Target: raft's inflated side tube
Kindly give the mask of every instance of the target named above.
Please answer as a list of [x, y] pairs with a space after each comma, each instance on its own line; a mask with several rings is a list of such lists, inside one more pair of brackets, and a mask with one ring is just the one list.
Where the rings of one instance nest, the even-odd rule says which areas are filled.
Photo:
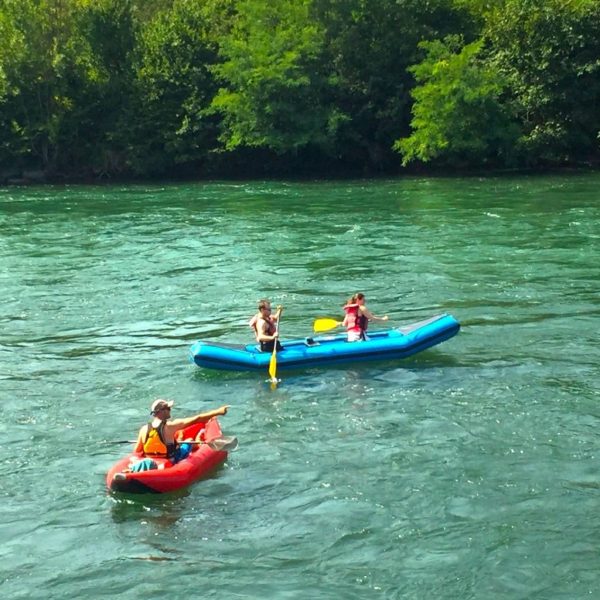
[[[327, 365], [361, 361], [392, 359], [402, 359], [436, 345], [456, 335], [461, 328], [458, 322], [452, 315], [444, 314], [400, 328], [369, 333], [369, 340], [358, 342], [348, 342], [345, 334], [312, 337], [309, 344], [306, 339], [282, 341], [283, 350], [277, 353], [277, 364], [279, 369]], [[246, 346], [199, 341], [190, 346], [190, 360], [201, 367], [225, 370], [245, 371], [266, 370], [272, 353], [263, 353], [255, 343]]]

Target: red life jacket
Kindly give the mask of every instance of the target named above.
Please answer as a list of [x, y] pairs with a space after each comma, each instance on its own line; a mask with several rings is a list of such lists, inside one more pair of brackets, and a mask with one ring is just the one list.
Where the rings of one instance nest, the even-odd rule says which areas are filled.
[[349, 304], [342, 307], [346, 314], [346, 327], [348, 331], [352, 331], [365, 332], [368, 327], [368, 319], [360, 310], [360, 304]]

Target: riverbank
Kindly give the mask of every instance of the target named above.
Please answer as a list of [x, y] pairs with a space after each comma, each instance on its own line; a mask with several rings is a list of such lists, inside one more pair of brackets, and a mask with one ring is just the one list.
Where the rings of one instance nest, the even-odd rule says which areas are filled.
[[202, 177], [199, 173], [183, 173], [177, 172], [171, 175], [163, 175], [154, 177], [104, 173], [104, 172], [81, 174], [61, 174], [29, 169], [6, 169], [0, 172], [0, 186], [6, 187], [17, 186], [52, 185], [98, 185], [158, 183], [186, 183], [220, 181], [284, 180], [289, 181], [340, 180], [338, 181], [361, 179], [376, 181], [389, 178], [413, 177], [444, 178], [502, 177], [523, 176], [567, 175], [600, 172], [600, 161], [590, 162], [543, 168], [487, 169], [459, 169], [414, 167], [378, 172], [367, 172], [348, 169], [339, 169], [335, 172], [325, 173], [321, 171], [298, 173], [297, 169], [292, 173], [277, 169], [274, 174], [265, 169], [256, 173], [245, 172], [236, 174], [222, 170], [216, 170]]

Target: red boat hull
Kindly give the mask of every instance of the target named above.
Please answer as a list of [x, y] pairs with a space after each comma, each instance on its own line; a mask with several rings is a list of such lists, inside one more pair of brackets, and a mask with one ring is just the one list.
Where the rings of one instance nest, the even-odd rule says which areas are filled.
[[[131, 463], [143, 458], [142, 454], [132, 453], [123, 458], [113, 465], [107, 474], [106, 481], [107, 486], [111, 491], [136, 494], [145, 493], [165, 493], [174, 491], [185, 487], [205, 476], [226, 460], [227, 452], [223, 450], [216, 450], [205, 444], [193, 444], [191, 453], [184, 459], [174, 465], [167, 459], [152, 457], [158, 465], [158, 469], [136, 472], [128, 472]], [[204, 423], [200, 423], [183, 429], [181, 439], [194, 439], [200, 430], [205, 429], [202, 440], [208, 442], [221, 436], [221, 428], [215, 417]]]

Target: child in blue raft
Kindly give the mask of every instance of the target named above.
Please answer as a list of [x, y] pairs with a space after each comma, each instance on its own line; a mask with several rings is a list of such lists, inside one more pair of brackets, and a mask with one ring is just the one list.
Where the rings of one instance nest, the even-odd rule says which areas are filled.
[[174, 402], [161, 399], [153, 401], [151, 408], [152, 421], [141, 427], [134, 448], [134, 452], [143, 454], [145, 458], [131, 465], [128, 469], [133, 472], [156, 469], [158, 464], [151, 457], [162, 457], [167, 458], [174, 464], [187, 457], [191, 451], [192, 445], [188, 443], [179, 443], [174, 440], [178, 431], [196, 423], [204, 422], [213, 417], [227, 414], [229, 406], [225, 405], [217, 409], [186, 418], [170, 419], [171, 411]]
[[369, 321], [374, 320], [383, 322], [388, 320], [388, 316], [379, 317], [370, 312], [366, 306], [366, 296], [362, 293], [356, 293], [347, 301], [343, 308], [345, 315], [342, 325], [347, 329], [349, 342], [365, 341], [369, 339], [366, 333]]

